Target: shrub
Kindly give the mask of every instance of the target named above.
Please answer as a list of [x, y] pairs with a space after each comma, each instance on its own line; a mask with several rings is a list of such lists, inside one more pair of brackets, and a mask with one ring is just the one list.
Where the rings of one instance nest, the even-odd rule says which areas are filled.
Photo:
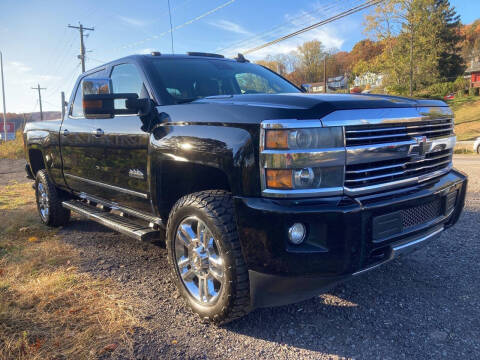
[[459, 76], [454, 82], [453, 84], [454, 86], [454, 91], [463, 90], [468, 88], [470, 84], [469, 80], [464, 78], [463, 76]]
[[454, 82], [444, 82], [442, 83], [436, 83], [416, 92], [414, 96], [429, 98], [443, 98], [444, 96], [457, 90]]
[[456, 94], [457, 97], [463, 97], [464, 95], [464, 90], [458, 90]]

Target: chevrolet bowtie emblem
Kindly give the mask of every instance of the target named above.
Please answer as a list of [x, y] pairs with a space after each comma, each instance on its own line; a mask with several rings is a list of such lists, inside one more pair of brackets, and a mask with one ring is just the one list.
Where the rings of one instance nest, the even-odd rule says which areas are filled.
[[432, 143], [428, 141], [427, 137], [425, 136], [419, 136], [417, 137], [413, 137], [413, 138], [416, 142], [416, 144], [410, 146], [410, 148], [409, 155], [410, 155], [417, 159], [423, 159], [428, 152], [430, 152]]

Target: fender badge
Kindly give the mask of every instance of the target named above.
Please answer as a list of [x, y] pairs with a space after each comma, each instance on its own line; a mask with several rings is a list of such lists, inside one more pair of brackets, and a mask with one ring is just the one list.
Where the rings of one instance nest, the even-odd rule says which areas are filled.
[[129, 177], [130, 177], [138, 179], [144, 179], [144, 174], [141, 170], [137, 169], [130, 169], [129, 172]]

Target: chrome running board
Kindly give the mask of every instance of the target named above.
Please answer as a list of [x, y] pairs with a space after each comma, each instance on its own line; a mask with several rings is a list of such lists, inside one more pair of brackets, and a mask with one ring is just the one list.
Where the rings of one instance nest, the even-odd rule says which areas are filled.
[[151, 226], [152, 224], [142, 220], [124, 216], [121, 215], [124, 213], [117, 214], [110, 211], [105, 211], [100, 208], [78, 200], [71, 200], [62, 202], [63, 207], [89, 219], [99, 223], [107, 227], [138, 240], [147, 241], [157, 240], [161, 239], [160, 229], [159, 231], [156, 226]]

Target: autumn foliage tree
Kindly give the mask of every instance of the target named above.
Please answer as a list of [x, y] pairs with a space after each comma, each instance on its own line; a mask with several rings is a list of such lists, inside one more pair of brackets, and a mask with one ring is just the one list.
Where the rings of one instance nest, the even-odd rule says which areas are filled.
[[380, 70], [387, 75], [387, 81], [401, 91], [406, 90], [411, 95], [417, 90], [438, 82], [456, 78], [464, 70], [462, 58], [458, 55], [458, 45], [460, 41], [460, 25], [459, 18], [448, 0], [387, 0], [376, 7], [372, 13], [366, 17], [366, 31], [385, 45], [384, 49], [377, 62], [380, 66]]

